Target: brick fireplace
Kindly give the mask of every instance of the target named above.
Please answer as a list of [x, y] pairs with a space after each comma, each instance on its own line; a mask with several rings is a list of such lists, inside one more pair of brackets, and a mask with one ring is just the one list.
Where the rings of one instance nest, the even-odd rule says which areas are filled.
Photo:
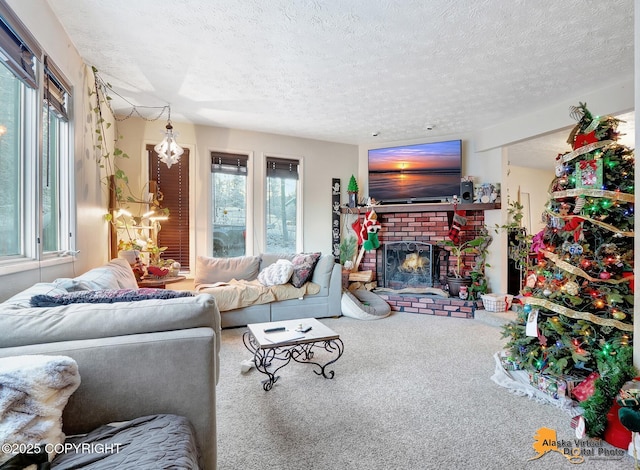
[[[393, 282], [389, 285], [389, 274], [385, 272], [387, 247], [401, 243], [409, 246], [418, 244], [417, 255], [404, 255], [424, 265], [428, 263], [433, 270], [430, 281], [426, 280], [421, 286], [428, 287], [444, 288], [448, 267], [448, 251], [438, 248], [438, 243], [447, 240], [454, 212], [452, 204], [405, 204], [407, 205], [379, 206], [374, 207], [382, 227], [378, 235], [381, 244], [380, 248], [365, 253], [359, 268], [361, 271], [370, 270], [374, 272], [378, 286], [391, 288], [376, 292], [390, 304], [393, 310], [413, 313], [472, 318], [476, 308], [482, 308], [482, 301], [465, 301], [455, 298], [445, 298], [424, 294], [405, 292], [397, 293], [398, 290], [410, 291], [411, 286], [418, 286], [411, 276], [395, 276]], [[461, 242], [478, 236], [485, 223], [485, 209], [499, 209], [500, 205], [488, 204], [465, 204], [457, 207], [459, 212], [463, 211], [467, 222], [460, 232]], [[432, 254], [426, 254], [422, 244], [426, 244], [433, 248]], [[403, 277], [409, 280], [405, 287], [396, 280]]]

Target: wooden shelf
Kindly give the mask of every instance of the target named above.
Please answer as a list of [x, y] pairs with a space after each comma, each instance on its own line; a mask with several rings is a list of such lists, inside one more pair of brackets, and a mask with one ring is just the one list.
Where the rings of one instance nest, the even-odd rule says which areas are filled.
[[[402, 213], [438, 211], [449, 211], [453, 212], [454, 208], [453, 203], [408, 203], [404, 204], [393, 204], [373, 206], [376, 213]], [[501, 203], [467, 203], [467, 204], [457, 204], [457, 210], [492, 210], [501, 208]], [[341, 207], [341, 213], [356, 213], [358, 208]], [[367, 209], [367, 207], [359, 207], [360, 210], [363, 214]]]

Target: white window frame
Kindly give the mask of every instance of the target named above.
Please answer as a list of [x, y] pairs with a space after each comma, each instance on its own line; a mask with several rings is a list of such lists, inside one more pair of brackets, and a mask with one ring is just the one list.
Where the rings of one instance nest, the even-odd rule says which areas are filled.
[[[19, 38], [27, 44], [34, 55], [35, 89], [25, 85], [21, 87], [21, 131], [19, 148], [20, 156], [20, 225], [22, 231], [20, 235], [20, 254], [14, 255], [0, 256], [0, 276], [56, 264], [71, 263], [74, 259], [67, 255], [76, 248], [75, 231], [76, 219], [73, 146], [74, 138], [74, 120], [71, 112], [73, 91], [71, 86], [67, 86], [67, 111], [69, 115], [64, 138], [61, 134], [58, 156], [58, 209], [60, 213], [58, 250], [44, 253], [42, 240], [43, 226], [42, 194], [44, 162], [43, 141], [44, 97], [44, 52], [25, 26], [4, 3], [0, 1], [0, 15], [2, 19]], [[13, 68], [9, 68], [19, 80], [23, 80]], [[55, 69], [58, 76], [68, 83], [57, 69]], [[3, 53], [0, 58], [6, 59]]]
[[262, 229], [261, 233], [265, 253], [267, 250], [266, 244], [267, 240], [267, 228], [266, 224], [268, 211], [267, 206], [267, 158], [280, 158], [298, 161], [297, 198], [296, 217], [297, 222], [296, 227], [296, 253], [302, 252], [304, 245], [304, 221], [303, 217], [304, 197], [304, 157], [302, 156], [279, 154], [271, 152], [266, 152], [262, 154], [263, 186], [262, 192], [263, 198], [263, 214]]
[[[207, 151], [208, 160], [210, 163], [210, 156], [212, 152], [247, 155], [247, 164], [246, 197], [245, 234], [245, 255], [250, 256], [254, 255], [254, 246], [256, 242], [254, 227], [254, 221], [255, 217], [254, 208], [254, 183], [255, 179], [254, 170], [254, 154], [252, 151], [231, 149], [227, 148], [209, 148]], [[210, 171], [210, 175], [208, 179], [209, 193], [207, 212], [207, 244], [206, 248], [209, 255], [213, 252], [214, 248], [213, 243], [213, 199], [212, 171]]]

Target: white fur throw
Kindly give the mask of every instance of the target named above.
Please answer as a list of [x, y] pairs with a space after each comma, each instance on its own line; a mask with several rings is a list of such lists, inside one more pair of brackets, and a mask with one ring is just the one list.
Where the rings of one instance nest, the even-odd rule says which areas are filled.
[[[65, 438], [62, 428], [62, 413], [72, 393], [78, 388], [80, 381], [77, 364], [71, 357], [59, 356], [30, 355], [0, 358], [0, 443], [33, 446], [43, 446], [47, 444], [62, 444]], [[0, 465], [19, 452], [6, 453], [4, 447], [0, 452]], [[53, 459], [54, 453], [50, 453], [49, 458]], [[47, 451], [54, 447], [49, 445]]]
[[286, 284], [292, 276], [294, 268], [291, 261], [284, 259], [279, 259], [277, 262], [270, 265], [265, 268], [259, 273], [258, 278], [260, 283], [266, 286], [270, 286]]

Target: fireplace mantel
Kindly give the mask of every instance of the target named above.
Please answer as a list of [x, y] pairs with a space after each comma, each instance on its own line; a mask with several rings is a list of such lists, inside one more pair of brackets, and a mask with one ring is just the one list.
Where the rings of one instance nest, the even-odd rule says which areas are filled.
[[[404, 204], [397, 204], [379, 205], [373, 206], [374, 211], [379, 214], [386, 213], [398, 213], [427, 212], [454, 211], [454, 207], [453, 203], [408, 203]], [[457, 205], [457, 210], [469, 210], [471, 211], [501, 209], [501, 203], [467, 203]], [[370, 208], [365, 206], [360, 208], [355, 208], [341, 207], [341, 213], [355, 213], [360, 209], [364, 211]]]

